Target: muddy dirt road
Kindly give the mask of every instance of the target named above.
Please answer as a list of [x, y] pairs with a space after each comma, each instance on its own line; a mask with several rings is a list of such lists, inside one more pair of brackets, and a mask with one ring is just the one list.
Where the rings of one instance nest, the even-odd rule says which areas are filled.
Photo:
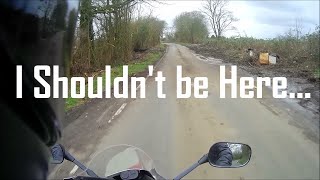
[[[159, 99], [156, 95], [156, 83], [153, 76], [148, 78], [146, 89], [146, 99], [126, 100], [111, 100], [112, 106], [102, 102], [94, 103], [84, 111], [80, 117], [66, 126], [62, 141], [71, 152], [81, 160], [87, 163], [93, 154], [111, 145], [120, 144], [130, 144], [141, 148], [152, 157], [159, 172], [167, 178], [172, 178], [182, 170], [202, 156], [214, 142], [221, 141], [241, 142], [251, 145], [253, 152], [251, 162], [245, 167], [237, 169], [219, 169], [213, 168], [208, 165], [203, 165], [185, 178], [188, 179], [319, 179], [319, 127], [313, 123], [320, 117], [307, 111], [290, 101], [273, 99], [269, 89], [264, 89], [264, 99], [231, 99], [228, 86], [226, 99], [219, 99], [219, 61], [208, 63], [196, 57], [185, 47], [170, 43], [167, 53], [158, 65], [156, 70], [161, 70], [167, 79], [164, 87], [165, 99]], [[196, 77], [209, 77], [209, 97], [205, 99], [176, 99], [176, 65], [183, 65], [183, 76]], [[63, 164], [52, 168], [51, 178], [64, 177], [70, 175], [75, 171], [74, 165], [65, 161]], [[238, 76], [249, 76], [243, 71], [238, 71]]]

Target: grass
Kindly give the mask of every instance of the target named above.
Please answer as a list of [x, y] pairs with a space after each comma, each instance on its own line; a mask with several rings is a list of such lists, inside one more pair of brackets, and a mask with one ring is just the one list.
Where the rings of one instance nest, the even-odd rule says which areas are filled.
[[[152, 51], [150, 52], [146, 55], [139, 61], [126, 64], [127, 66], [128, 64], [128, 72], [129, 76], [132, 76], [140, 72], [141, 72], [145, 71], [148, 67], [148, 65], [152, 65], [159, 59], [160, 59], [165, 49], [166, 48], [164, 44], [160, 44], [159, 47], [160, 51]], [[65, 106], [65, 110], [67, 111], [86, 102], [86, 100], [88, 100], [87, 94], [86, 93], [86, 97], [82, 99], [80, 98], [73, 98], [69, 96], [66, 100]], [[122, 65], [120, 65], [111, 68], [111, 86], [113, 86], [113, 82], [116, 77], [122, 76]], [[93, 83], [93, 89], [96, 94], [97, 90], [97, 78], [96, 77], [102, 77], [103, 78], [102, 83], [102, 87], [105, 87], [105, 72], [101, 72], [95, 77]], [[88, 89], [88, 85], [86, 85], [86, 90]], [[76, 90], [79, 90], [78, 86]]]
[[[190, 48], [203, 55], [223, 59], [234, 64], [239, 64], [246, 65], [258, 63], [259, 55], [262, 52], [276, 53], [281, 58], [277, 60], [277, 65], [273, 66], [264, 66], [263, 68], [275, 69], [280, 73], [285, 73], [293, 77], [304, 77], [308, 79], [320, 78], [319, 66], [320, 60], [319, 61], [320, 54], [319, 50], [320, 46], [319, 42], [320, 38], [320, 25], [314, 31], [299, 37], [296, 37], [289, 32], [272, 39], [257, 39], [250, 37], [233, 37], [227, 38], [223, 37], [219, 38], [213, 38], [205, 39], [200, 46], [189, 46]], [[250, 57], [246, 50], [250, 48], [254, 50], [254, 56]]]
[[320, 68], [318, 68], [314, 73], [314, 77], [316, 78], [320, 78]]
[[213, 55], [217, 58], [222, 58], [229, 61], [236, 63], [243, 63], [247, 64], [247, 61], [251, 61], [253, 59], [247, 55], [249, 54], [245, 51], [250, 48], [254, 50], [255, 54], [254, 60], [257, 60], [260, 52], [264, 52], [275, 53], [281, 58], [277, 61], [278, 67], [282, 65], [286, 67], [298, 68], [302, 70], [306, 70], [311, 73], [313, 73], [318, 70], [319, 66], [319, 60], [320, 54], [319, 50], [320, 44], [319, 45], [320, 35], [320, 26], [317, 26], [314, 30], [305, 35], [295, 36], [291, 30], [287, 32], [272, 39], [258, 39], [251, 37], [233, 37], [227, 38], [223, 37], [217, 38], [210, 38], [203, 40], [202, 45], [202, 51], [209, 55]]

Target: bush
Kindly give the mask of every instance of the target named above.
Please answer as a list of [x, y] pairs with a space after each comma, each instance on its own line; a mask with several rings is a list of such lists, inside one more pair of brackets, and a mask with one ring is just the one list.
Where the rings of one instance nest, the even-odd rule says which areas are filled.
[[138, 50], [144, 50], [159, 44], [160, 42], [160, 37], [162, 37], [163, 31], [165, 26], [165, 22], [158, 19], [154, 17], [143, 17], [138, 19], [132, 23], [132, 27], [133, 49], [137, 51]]
[[319, 25], [314, 32], [305, 35], [298, 38], [289, 33], [282, 36], [278, 36], [277, 38], [265, 40], [261, 39], [257, 39], [250, 37], [235, 37], [227, 38], [223, 37], [219, 38], [211, 38], [205, 41], [203, 45], [208, 49], [208, 53], [212, 50], [216, 58], [228, 58], [227, 60], [234, 62], [241, 63], [246, 63], [248, 57], [246, 51], [248, 48], [254, 49], [256, 55], [254, 60], [258, 60], [258, 53], [263, 52], [276, 53], [280, 58], [278, 67], [282, 67], [282, 65], [288, 67], [297, 67], [302, 69], [300, 70], [306, 70], [315, 72], [319, 67]]

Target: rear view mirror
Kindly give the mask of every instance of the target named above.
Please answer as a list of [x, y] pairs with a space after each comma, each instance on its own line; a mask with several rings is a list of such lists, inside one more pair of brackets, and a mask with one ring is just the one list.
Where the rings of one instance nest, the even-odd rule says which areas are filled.
[[52, 155], [50, 159], [50, 163], [55, 164], [61, 164], [63, 162], [64, 158], [64, 154], [63, 147], [59, 144], [57, 144], [52, 147], [51, 148], [51, 153]]
[[211, 166], [222, 168], [235, 168], [244, 166], [250, 161], [251, 155], [251, 149], [249, 145], [239, 143], [221, 142], [214, 144], [210, 149], [208, 155], [208, 160]]

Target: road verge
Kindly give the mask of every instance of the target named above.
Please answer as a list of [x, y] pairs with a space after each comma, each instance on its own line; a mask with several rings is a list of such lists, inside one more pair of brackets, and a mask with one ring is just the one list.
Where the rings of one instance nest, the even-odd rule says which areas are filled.
[[[166, 52], [166, 45], [162, 44], [154, 48], [153, 48], [142, 54], [137, 55], [133, 60], [127, 63], [129, 71], [129, 77], [147, 77], [148, 73], [148, 65], [156, 65], [159, 63]], [[102, 100], [106, 101], [106, 99], [91, 99], [87, 97], [80, 99], [72, 98], [70, 97], [66, 99], [65, 111], [66, 109], [66, 119], [63, 125], [65, 126], [79, 117], [88, 107], [92, 106]], [[122, 65], [112, 67], [111, 73], [111, 83], [113, 82], [114, 78], [118, 77], [122, 75]], [[105, 81], [104, 71], [100, 71], [99, 73], [96, 73], [95, 77], [99, 77], [103, 77], [103, 88]], [[93, 84], [93, 89], [95, 93], [97, 90], [97, 79], [95, 78]], [[107, 100], [111, 102], [112, 98]], [[111, 88], [113, 88], [113, 84], [111, 84]]]

